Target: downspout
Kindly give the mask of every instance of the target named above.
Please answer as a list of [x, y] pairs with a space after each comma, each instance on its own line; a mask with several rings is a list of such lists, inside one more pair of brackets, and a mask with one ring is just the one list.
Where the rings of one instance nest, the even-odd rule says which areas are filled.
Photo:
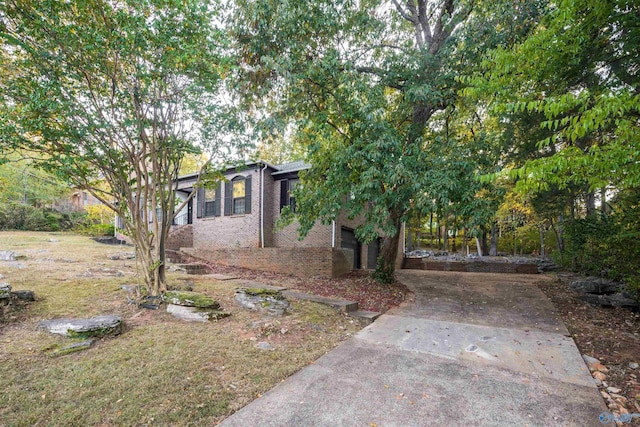
[[261, 171], [261, 186], [260, 209], [260, 230], [261, 248], [265, 248], [264, 239], [264, 183], [264, 171], [269, 166], [265, 164]]
[[332, 238], [331, 242], [332, 248], [335, 248], [335, 240], [336, 224], [334, 219], [332, 222]]

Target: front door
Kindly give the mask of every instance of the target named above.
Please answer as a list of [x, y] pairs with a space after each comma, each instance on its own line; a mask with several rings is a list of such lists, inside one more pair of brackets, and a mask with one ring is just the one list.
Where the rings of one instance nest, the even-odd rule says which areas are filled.
[[192, 224], [193, 222], [193, 198], [190, 198], [187, 205], [187, 224]]

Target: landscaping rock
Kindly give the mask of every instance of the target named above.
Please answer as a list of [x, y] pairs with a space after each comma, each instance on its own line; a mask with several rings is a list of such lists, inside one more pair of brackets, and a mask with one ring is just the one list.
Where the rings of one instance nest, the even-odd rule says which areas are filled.
[[186, 291], [177, 291], [167, 291], [163, 296], [164, 301], [174, 305], [189, 307], [205, 308], [214, 309], [219, 309], [220, 307], [219, 303], [214, 300], [210, 297], [206, 295], [194, 292]]
[[230, 316], [230, 314], [221, 310], [215, 309], [206, 309], [190, 306], [177, 305], [173, 304], [167, 304], [167, 312], [178, 318], [188, 321], [204, 322], [218, 320]]
[[244, 308], [252, 310], [258, 310], [266, 312], [271, 315], [283, 315], [289, 307], [289, 303], [280, 291], [260, 288], [237, 288], [235, 292], [235, 300]]
[[162, 302], [162, 297], [156, 296], [146, 296], [144, 297], [143, 297], [139, 304], [139, 307], [147, 309], [157, 310]]
[[576, 291], [590, 294], [603, 295], [609, 295], [620, 291], [623, 287], [622, 283], [603, 278], [595, 277], [585, 277], [574, 280], [570, 283], [570, 287]]
[[114, 260], [128, 260], [135, 259], [136, 255], [135, 256], [135, 252], [124, 252], [122, 253], [109, 255], [107, 259]]
[[626, 297], [621, 293], [616, 293], [608, 295], [586, 294], [579, 296], [582, 300], [590, 304], [601, 307], [619, 307], [629, 309], [635, 311], [640, 311], [640, 304], [636, 300]]
[[632, 363], [629, 363], [629, 368], [634, 370], [639, 368], [639, 364], [634, 362], [630, 362]]
[[604, 372], [608, 372], [608, 369], [597, 359], [592, 357], [585, 354], [583, 354], [582, 357], [591, 372], [597, 371]]
[[44, 320], [39, 323], [39, 328], [46, 330], [51, 333], [57, 334], [70, 337], [84, 338], [93, 337], [100, 337], [110, 335], [118, 335], [121, 331], [122, 325], [122, 321], [121, 317], [112, 315], [105, 315], [84, 319], [60, 319]]
[[1, 282], [3, 283], [0, 283], [0, 300], [3, 299], [9, 299], [11, 296], [11, 285], [5, 282]]
[[274, 350], [274, 347], [270, 344], [267, 342], [259, 342], [254, 346], [257, 348], [264, 350]]
[[16, 290], [18, 291], [13, 291], [12, 290], [11, 295], [20, 300], [25, 301], [35, 301], [35, 296], [34, 291], [26, 290]]
[[16, 260], [16, 256], [15, 252], [11, 251], [0, 251], [0, 261], [14, 261]]
[[52, 357], [56, 357], [73, 353], [91, 348], [95, 340], [93, 339], [89, 339], [84, 341], [74, 343], [58, 348], [53, 349], [48, 355]]

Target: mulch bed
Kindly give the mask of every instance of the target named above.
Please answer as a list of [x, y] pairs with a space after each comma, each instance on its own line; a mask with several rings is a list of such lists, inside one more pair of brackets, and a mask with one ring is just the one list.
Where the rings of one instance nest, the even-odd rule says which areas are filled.
[[[559, 280], [554, 282], [545, 282], [539, 285], [541, 289], [554, 304], [582, 354], [598, 358], [607, 369], [605, 382], [607, 386], [621, 389], [620, 395], [624, 396], [623, 405], [630, 414], [636, 413], [640, 415], [640, 369], [633, 369], [629, 368], [629, 363], [640, 363], [640, 314], [621, 308], [607, 308], [592, 305], [582, 300], [579, 293], [570, 288], [569, 283], [574, 276], [567, 274], [558, 274]], [[640, 419], [633, 419], [632, 425], [640, 425]], [[606, 392], [606, 387], [600, 386], [601, 390]]]
[[200, 260], [190, 259], [189, 261], [205, 264], [211, 273], [232, 275], [241, 279], [250, 280], [274, 286], [280, 286], [321, 296], [337, 298], [358, 302], [360, 310], [369, 310], [383, 313], [405, 301], [411, 292], [407, 287], [397, 281], [390, 284], [381, 284], [373, 280], [370, 273], [365, 271], [355, 271], [336, 278], [322, 278], [318, 277], [306, 278], [301, 278], [289, 275], [270, 272], [260, 272], [242, 268], [225, 266], [211, 263], [204, 263]]

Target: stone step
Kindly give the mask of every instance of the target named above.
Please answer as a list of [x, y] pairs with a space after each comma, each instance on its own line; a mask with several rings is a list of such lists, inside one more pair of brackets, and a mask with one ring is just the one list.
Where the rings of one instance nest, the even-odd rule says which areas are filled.
[[348, 312], [348, 316], [356, 318], [365, 324], [370, 324], [374, 322], [377, 318], [381, 316], [381, 313], [372, 311], [362, 310], [356, 310], [358, 311]]
[[177, 267], [182, 268], [186, 271], [187, 274], [199, 275], [203, 275], [207, 274], [206, 266], [202, 264], [177, 264]]
[[284, 296], [288, 298], [292, 298], [310, 301], [330, 306], [338, 310], [343, 312], [348, 313], [354, 312], [358, 310], [358, 303], [356, 302], [338, 299], [319, 296], [300, 292], [291, 290], [287, 290], [282, 292]]

